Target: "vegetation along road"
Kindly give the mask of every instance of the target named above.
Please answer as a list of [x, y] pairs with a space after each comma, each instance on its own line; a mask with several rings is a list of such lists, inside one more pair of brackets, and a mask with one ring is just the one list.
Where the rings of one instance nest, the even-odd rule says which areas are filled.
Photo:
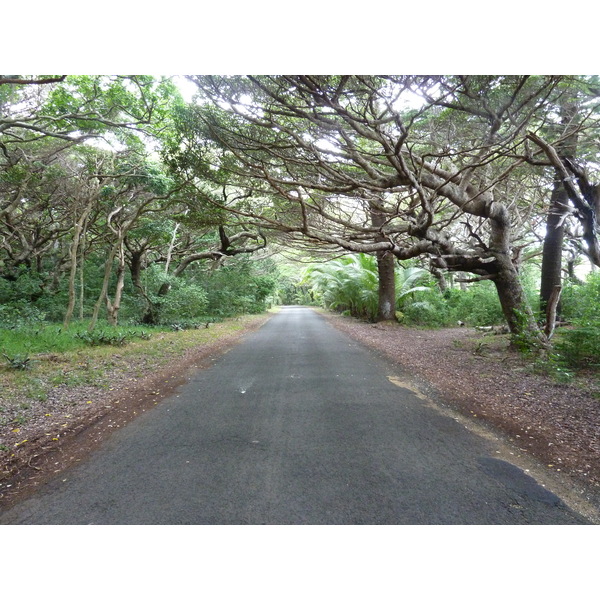
[[210, 368], [196, 371], [176, 393], [110, 436], [105, 443], [77, 465], [59, 474], [35, 493], [0, 516], [1, 524], [581, 524], [589, 522], [519, 466], [508, 461], [501, 442], [475, 432], [404, 383], [408, 376], [396, 366], [338, 330], [316, 312], [302, 307], [286, 307], [217, 360]]

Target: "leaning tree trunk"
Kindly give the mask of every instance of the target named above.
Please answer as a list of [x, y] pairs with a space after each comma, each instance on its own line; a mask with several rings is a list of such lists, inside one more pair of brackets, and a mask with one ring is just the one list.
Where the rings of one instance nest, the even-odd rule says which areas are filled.
[[88, 331], [93, 331], [97, 323], [99, 315], [100, 308], [107, 295], [110, 277], [112, 272], [113, 262], [118, 248], [114, 245], [109, 252], [105, 265], [105, 269], [101, 291], [95, 305], [90, 323], [88, 327]]
[[548, 340], [540, 329], [526, 297], [525, 292], [516, 269], [508, 255], [496, 256], [496, 272], [493, 278], [503, 313], [509, 329], [514, 339], [518, 338], [524, 346], [533, 349], [548, 348]]
[[486, 279], [492, 280], [495, 285], [502, 311], [514, 342], [518, 340], [522, 346], [535, 350], [548, 349], [548, 341], [538, 325], [525, 293], [517, 268], [513, 262], [510, 239], [511, 225], [508, 212], [502, 205], [492, 207], [493, 216], [490, 220], [490, 246], [487, 252], [488, 256], [482, 259], [471, 261], [466, 258], [454, 261], [454, 270], [469, 271]]

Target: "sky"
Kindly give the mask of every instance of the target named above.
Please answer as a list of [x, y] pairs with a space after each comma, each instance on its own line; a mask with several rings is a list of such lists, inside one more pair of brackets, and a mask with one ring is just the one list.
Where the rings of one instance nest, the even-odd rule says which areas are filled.
[[[3, 26], [3, 66], [21, 65], [20, 73], [31, 72], [81, 74], [133, 73], [196, 74], [284, 74], [297, 73], [372, 74], [376, 73], [417, 74], [483, 73], [488, 74], [590, 74], [598, 71], [596, 21], [592, 18], [581, 19], [568, 31], [557, 28], [557, 11], [539, 0], [507, 0], [500, 5], [483, 5], [467, 0], [433, 0], [425, 4], [391, 1], [354, 5], [338, 0], [307, 0], [299, 4], [278, 4], [265, 0], [246, 2], [231, 0], [226, 3], [193, 3], [181, 0], [149, 5], [138, 0], [104, 0], [101, 10], [72, 0], [57, 0], [51, 3], [31, 0], [24, 24], [22, 3], [8, 3], [2, 10]], [[592, 4], [586, 4], [582, 13], [591, 17]]]

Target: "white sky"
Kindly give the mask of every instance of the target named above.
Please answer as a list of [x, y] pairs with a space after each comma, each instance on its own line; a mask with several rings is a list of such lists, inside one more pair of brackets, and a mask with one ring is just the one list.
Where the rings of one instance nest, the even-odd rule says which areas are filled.
[[[86, 6], [75, 0], [57, 0], [52, 3], [32, 0], [27, 5], [26, 32], [16, 25], [3, 28], [4, 66], [22, 65], [16, 72], [104, 74], [108, 73], [233, 74], [347, 73], [354, 74], [392, 73], [396, 74], [505, 73], [592, 74], [598, 70], [596, 22], [591, 3], [581, 9], [586, 17], [577, 21], [577, 27], [557, 29], [557, 11], [539, 0], [507, 0], [501, 7], [482, 9], [470, 0], [443, 1], [434, 0], [424, 4], [383, 1], [370, 6], [355, 6], [336, 0], [309, 0], [289, 8], [264, 0], [199, 3], [177, 0], [150, 8], [139, 0], [105, 0], [100, 11], [92, 4], [86, 19]], [[17, 24], [23, 21], [23, 4], [6, 2], [2, 9], [2, 23]]]

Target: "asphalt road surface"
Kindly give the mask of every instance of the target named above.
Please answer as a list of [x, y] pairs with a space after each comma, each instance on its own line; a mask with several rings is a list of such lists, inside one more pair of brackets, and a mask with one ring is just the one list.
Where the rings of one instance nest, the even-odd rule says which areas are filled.
[[517, 466], [498, 458], [493, 442], [470, 431], [453, 418], [433, 409], [427, 400], [394, 383], [403, 378], [401, 370], [338, 331], [312, 310], [287, 306], [262, 327], [217, 360], [211, 368], [197, 371], [174, 395], [111, 436], [103, 447], [0, 517], [0, 524], [577, 524], [587, 522]]

